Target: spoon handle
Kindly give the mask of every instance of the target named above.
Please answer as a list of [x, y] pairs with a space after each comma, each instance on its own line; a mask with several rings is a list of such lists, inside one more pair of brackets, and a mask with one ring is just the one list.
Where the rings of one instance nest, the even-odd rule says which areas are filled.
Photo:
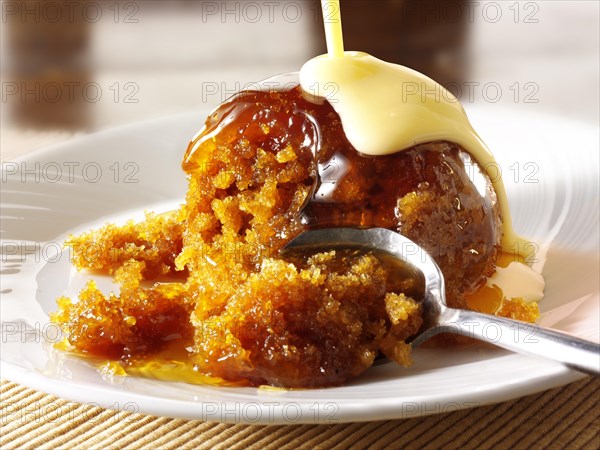
[[464, 310], [457, 310], [449, 308], [444, 313], [439, 324], [438, 332], [448, 332], [460, 334], [494, 344], [512, 351], [546, 358], [560, 362], [571, 368], [597, 377], [600, 376], [600, 345], [595, 343], [553, 330], [543, 328], [535, 324], [531, 324], [496, 316]]

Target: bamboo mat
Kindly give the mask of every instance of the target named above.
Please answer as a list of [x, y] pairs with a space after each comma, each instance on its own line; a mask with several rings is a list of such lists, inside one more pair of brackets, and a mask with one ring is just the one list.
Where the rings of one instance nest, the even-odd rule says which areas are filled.
[[587, 378], [566, 386], [504, 403], [425, 417], [404, 420], [326, 425], [257, 426], [211, 423], [194, 420], [184, 420], [113, 411], [67, 401], [30, 389], [9, 381], [2, 381], [0, 392], [1, 408], [0, 448], [5, 449], [189, 449], [331, 449], [354, 448], [387, 449], [392, 448], [415, 449], [425, 448], [430, 449], [596, 449], [600, 448], [600, 379]]

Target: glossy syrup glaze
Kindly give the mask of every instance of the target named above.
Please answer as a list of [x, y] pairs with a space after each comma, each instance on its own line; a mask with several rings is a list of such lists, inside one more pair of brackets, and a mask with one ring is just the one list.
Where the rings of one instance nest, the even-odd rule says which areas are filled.
[[[359, 153], [347, 139], [339, 116], [328, 102], [317, 103], [307, 100], [298, 86], [287, 91], [242, 92], [219, 107], [209, 118], [204, 129], [190, 145], [184, 159], [183, 168], [192, 174], [207, 162], [203, 160], [206, 147], [229, 145], [233, 142], [247, 142], [268, 152], [284, 155], [286, 148], [291, 147], [303, 165], [312, 168], [303, 183], [311, 183], [311, 193], [300, 210], [290, 218], [292, 230], [338, 226], [383, 227], [398, 231], [416, 241], [433, 255], [444, 271], [448, 284], [450, 301], [457, 306], [462, 304], [463, 295], [478, 288], [493, 271], [502, 230], [495, 194], [489, 179], [465, 151], [456, 144], [442, 141], [418, 145], [405, 151], [383, 156], [372, 156]], [[292, 237], [291, 233], [277, 247], [281, 247]]]

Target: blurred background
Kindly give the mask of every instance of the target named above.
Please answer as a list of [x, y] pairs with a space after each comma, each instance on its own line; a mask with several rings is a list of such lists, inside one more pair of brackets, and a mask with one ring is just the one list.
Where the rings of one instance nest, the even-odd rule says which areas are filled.
[[[26, 151], [83, 133], [152, 118], [190, 111], [199, 111], [199, 123], [204, 120], [200, 111], [207, 111], [244, 86], [279, 73], [297, 71], [306, 60], [326, 50], [319, 2], [314, 0], [230, 1], [193, 0], [189, 1], [70, 1], [2, 1], [1, 60], [2, 100], [0, 114], [2, 161], [6, 161]], [[599, 121], [599, 1], [531, 1], [341, 0], [346, 50], [364, 50], [380, 58], [415, 68], [446, 85], [468, 107], [469, 103], [495, 105], [549, 113], [595, 124]]]

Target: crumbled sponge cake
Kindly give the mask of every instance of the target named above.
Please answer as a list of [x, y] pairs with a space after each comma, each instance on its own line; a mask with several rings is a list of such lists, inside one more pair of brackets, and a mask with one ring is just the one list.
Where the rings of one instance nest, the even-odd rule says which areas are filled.
[[409, 346], [403, 341], [417, 332], [422, 324], [420, 305], [403, 294], [388, 293], [387, 274], [379, 260], [371, 255], [340, 257], [334, 251], [313, 256], [305, 263], [297, 260], [295, 264], [278, 259], [263, 258], [260, 270], [251, 274], [239, 284], [221, 308], [202, 302], [195, 303], [194, 294], [197, 287], [194, 282], [157, 284], [148, 290], [139, 286], [144, 263], [130, 261], [116, 271], [116, 280], [121, 283], [120, 295], [104, 296], [91, 281], [81, 293], [76, 303], [65, 297], [59, 299], [59, 310], [51, 319], [61, 324], [71, 345], [80, 351], [92, 356], [121, 361], [126, 367], [155, 354], [176, 340], [193, 349], [187, 357], [200, 373], [225, 380], [254, 385], [267, 384], [284, 387], [312, 387], [338, 385], [366, 370], [380, 351], [399, 364], [406, 366], [411, 364]]
[[191, 339], [194, 333], [189, 318], [194, 306], [188, 301], [187, 293], [181, 283], [158, 284], [149, 289], [140, 287], [145, 263], [130, 259], [115, 271], [115, 279], [120, 285], [120, 295], [104, 295], [91, 280], [80, 293], [78, 301], [72, 302], [70, 298], [62, 297], [58, 299], [59, 310], [50, 316], [52, 320], [60, 324], [70, 344], [87, 355], [126, 362], [131, 358], [138, 358], [153, 354], [166, 346], [170, 341]]
[[540, 316], [539, 307], [536, 302], [532, 302], [528, 303], [524, 301], [524, 299], [519, 297], [519, 298], [504, 299], [500, 308], [497, 313], [497, 314], [501, 316], [532, 323], [536, 321]]
[[175, 274], [175, 258], [181, 253], [183, 224], [175, 214], [157, 215], [150, 213], [146, 213], [145, 220], [139, 223], [129, 221], [122, 226], [108, 224], [97, 230], [82, 234], [78, 236], [70, 236], [67, 244], [71, 249], [71, 260], [77, 269], [82, 269], [102, 271], [112, 274], [119, 268], [129, 261], [136, 261], [143, 262], [142, 274], [146, 279], [151, 279], [161, 275]]
[[222, 311], [216, 313], [200, 303], [191, 317], [196, 330], [195, 348], [192, 358], [202, 372], [225, 379], [241, 377], [253, 383], [289, 387], [311, 387], [340, 384], [370, 367], [379, 350], [403, 365], [408, 366], [411, 362], [409, 352], [398, 351], [396, 346], [418, 331], [421, 324], [420, 307], [413, 299], [386, 292], [386, 276], [378, 260], [372, 256], [346, 258], [341, 268], [338, 261], [334, 272], [328, 265], [328, 259], [335, 259], [335, 251], [325, 255], [321, 254], [305, 268], [280, 260], [264, 259], [259, 272], [251, 274], [229, 299]]
[[[461, 147], [445, 141], [420, 145], [393, 155], [374, 157], [362, 155], [346, 140], [339, 117], [327, 102], [318, 105], [305, 100], [297, 87], [285, 92], [242, 92], [219, 107], [207, 120], [204, 129], [188, 148], [183, 163], [189, 182], [186, 200], [179, 210], [165, 216], [148, 215], [144, 222], [120, 227], [110, 225], [71, 239], [77, 268], [102, 270], [114, 275], [121, 285], [121, 294], [105, 296], [90, 283], [82, 292], [77, 303], [61, 297], [54, 320], [62, 324], [70, 344], [80, 351], [129, 364], [149, 356], [178, 341], [198, 373], [244, 384], [290, 387], [315, 387], [341, 384], [368, 368], [379, 351], [402, 365], [410, 364], [410, 347], [406, 342], [421, 326], [421, 313], [412, 280], [391, 277], [385, 265], [374, 255], [353, 255], [332, 251], [305, 258], [283, 258], [279, 250], [305, 229], [333, 226], [385, 227], [401, 232], [428, 250], [441, 267], [447, 282], [448, 304], [457, 307], [468, 307], [466, 298], [480, 288], [495, 267], [503, 227], [490, 180]], [[499, 314], [534, 321], [534, 308], [515, 301], [505, 304]], [[147, 289], [140, 283], [164, 275], [184, 274], [180, 283], [158, 283]]]

